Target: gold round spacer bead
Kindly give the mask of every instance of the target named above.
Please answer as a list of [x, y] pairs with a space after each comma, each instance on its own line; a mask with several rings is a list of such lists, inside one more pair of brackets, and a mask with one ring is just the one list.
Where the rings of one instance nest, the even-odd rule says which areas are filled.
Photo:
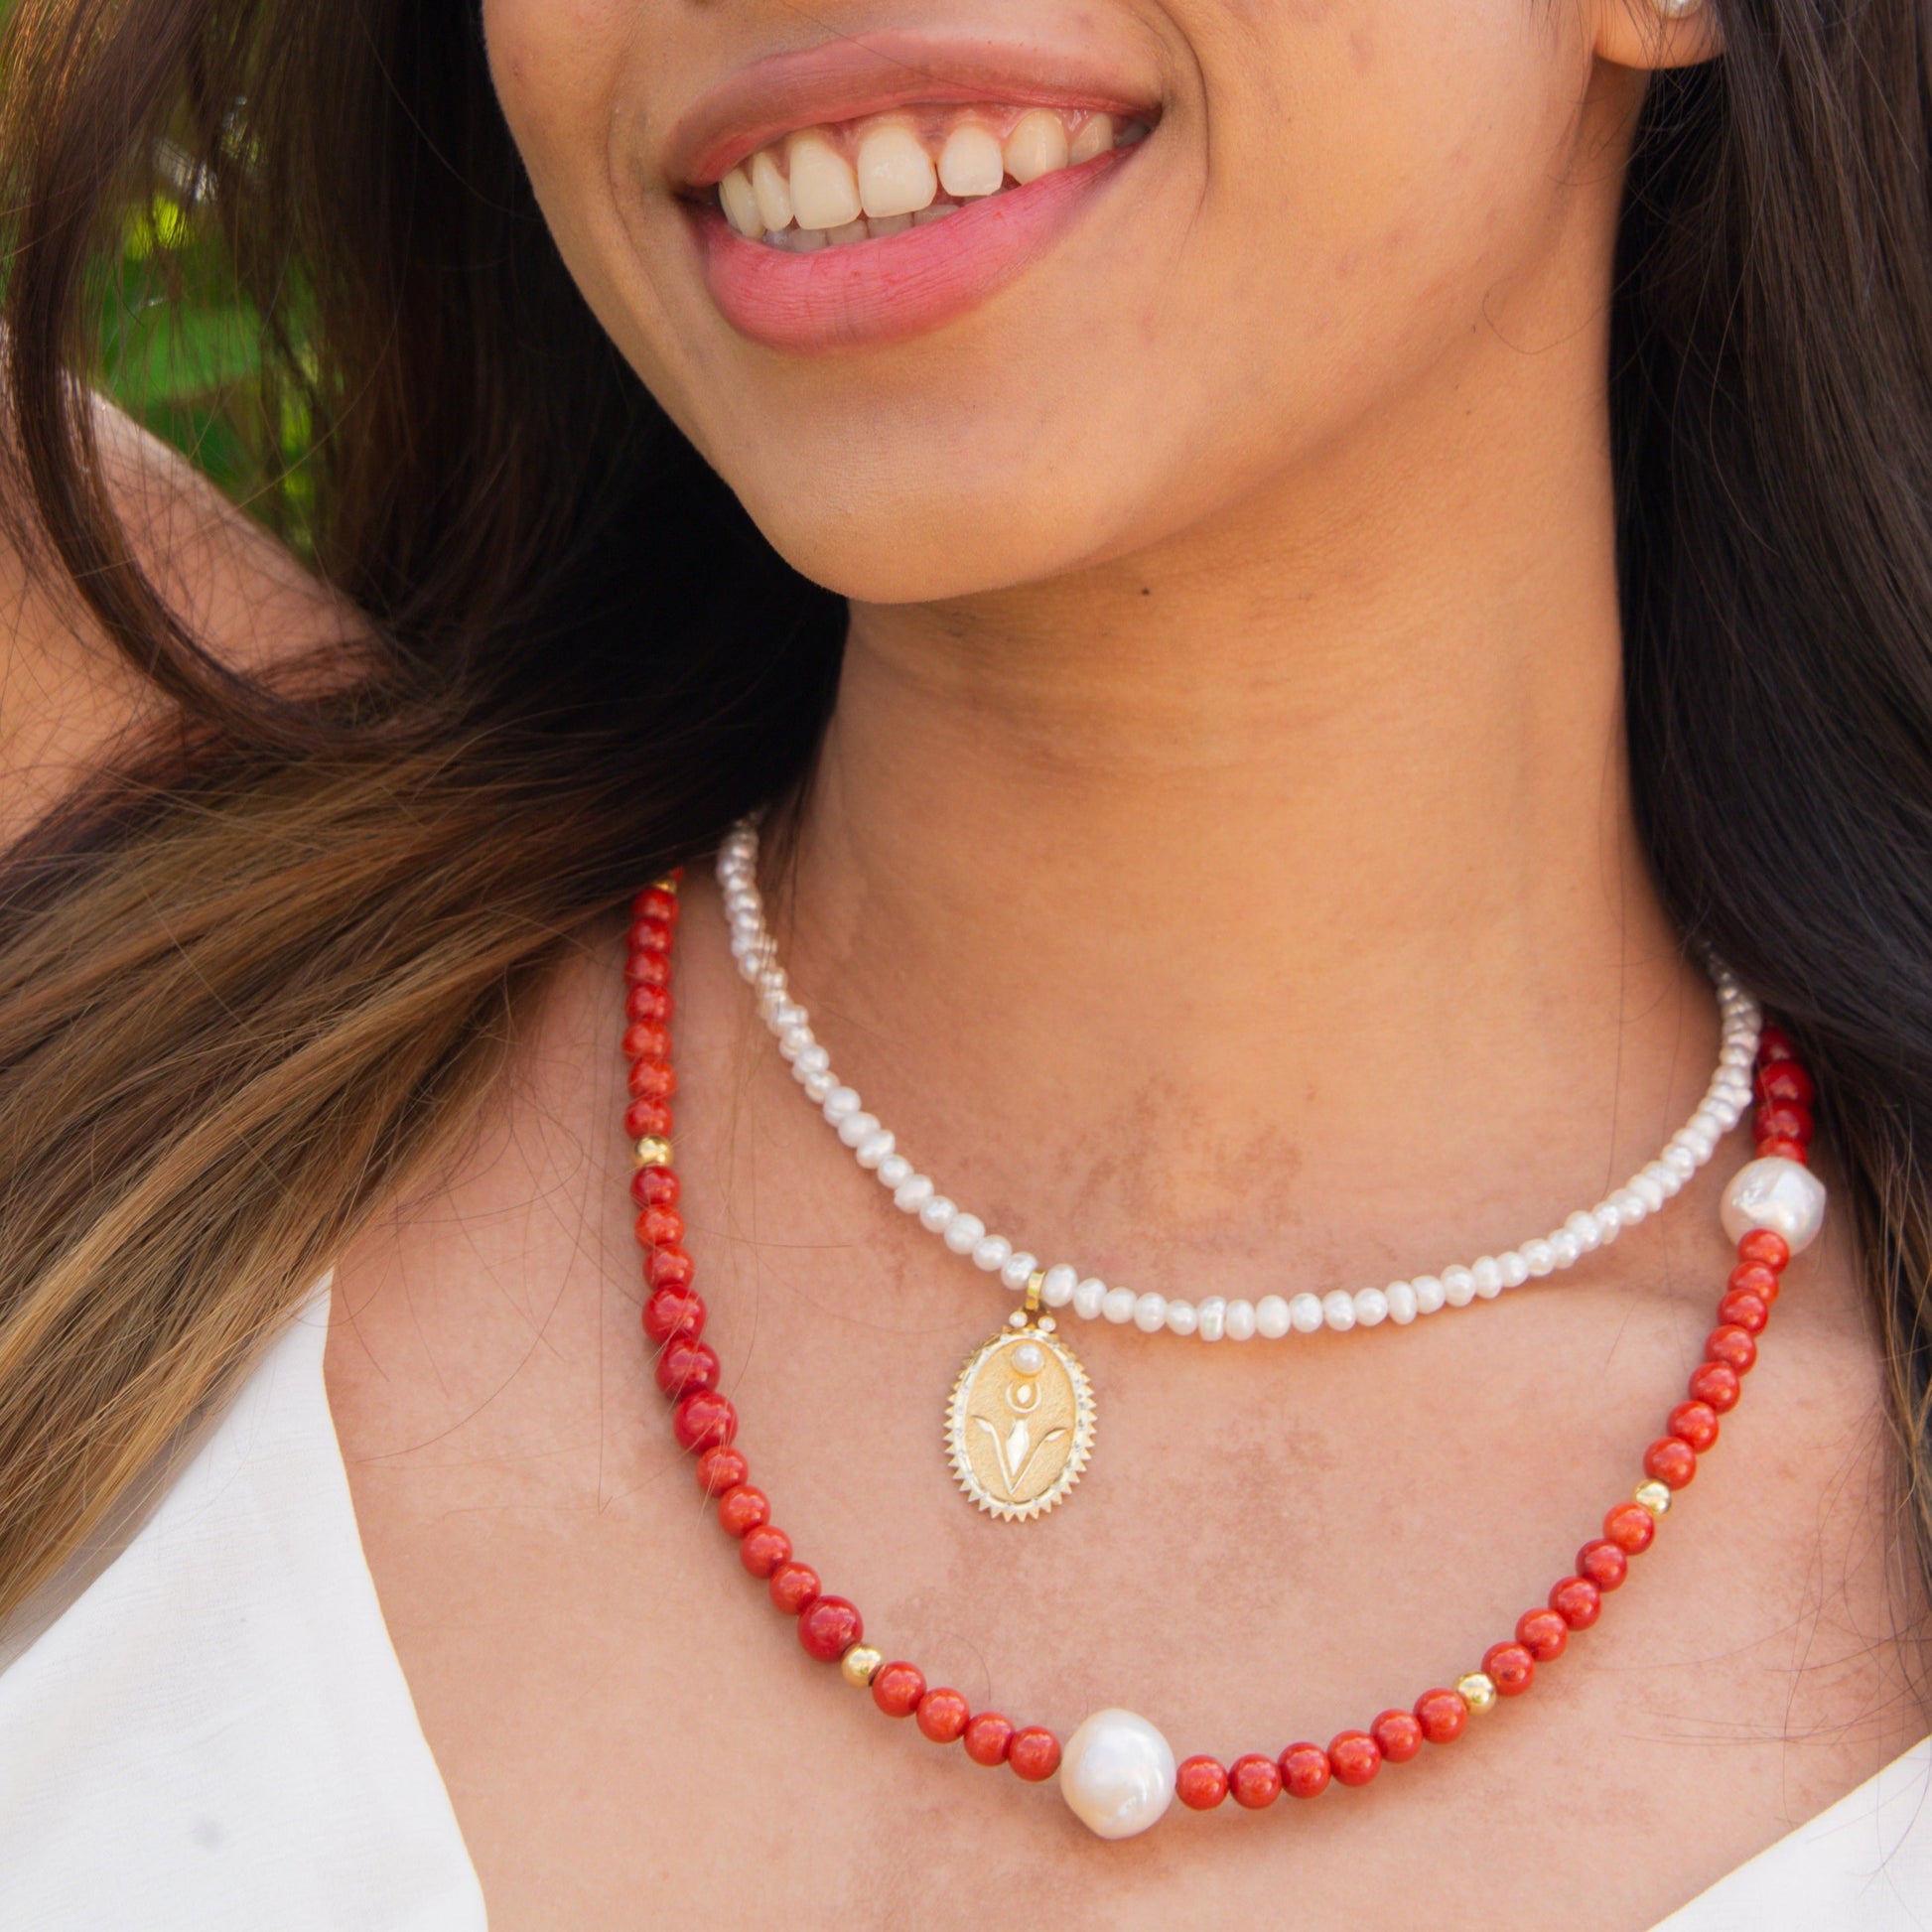
[[1649, 1512], [1653, 1518], [1659, 1518], [1668, 1512], [1672, 1505], [1672, 1493], [1668, 1486], [1661, 1481], [1650, 1479], [1639, 1483], [1633, 1493], [1633, 1500]]
[[877, 1649], [861, 1644], [855, 1644], [844, 1653], [841, 1662], [841, 1672], [847, 1682], [857, 1688], [867, 1688], [884, 1663], [883, 1654]]
[[651, 881], [652, 888], [674, 896], [678, 894], [680, 881], [674, 874], [664, 874]]
[[1498, 1694], [1494, 1683], [1488, 1675], [1480, 1671], [1467, 1674], [1457, 1680], [1453, 1689], [1473, 1715], [1480, 1716], [1490, 1711], [1496, 1703]]
[[672, 1143], [667, 1139], [655, 1136], [647, 1136], [637, 1141], [633, 1151], [634, 1166], [639, 1169], [652, 1166], [667, 1167], [671, 1164], [673, 1156]]

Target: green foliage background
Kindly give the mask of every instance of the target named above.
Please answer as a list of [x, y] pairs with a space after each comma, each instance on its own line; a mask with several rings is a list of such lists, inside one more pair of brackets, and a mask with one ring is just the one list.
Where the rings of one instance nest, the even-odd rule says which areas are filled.
[[264, 354], [263, 319], [237, 289], [224, 240], [216, 224], [189, 192], [159, 192], [148, 209], [129, 219], [99, 297], [99, 380], [117, 403], [146, 428], [175, 447], [300, 553], [309, 554], [316, 489], [312, 415], [301, 384], [284, 380], [277, 358]]

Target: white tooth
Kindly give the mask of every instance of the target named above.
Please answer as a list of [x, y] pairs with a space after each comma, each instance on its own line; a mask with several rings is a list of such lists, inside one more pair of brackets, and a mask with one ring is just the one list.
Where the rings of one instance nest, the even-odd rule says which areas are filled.
[[875, 239], [903, 231], [911, 227], [915, 218], [915, 213], [902, 213], [887, 216], [869, 216], [868, 225], [871, 237]]
[[787, 147], [787, 168], [794, 218], [802, 229], [830, 230], [853, 222], [862, 212], [856, 180], [850, 164], [821, 136], [808, 132], [792, 136]]
[[793, 252], [811, 252], [825, 247], [827, 243], [824, 231], [794, 227], [785, 231], [781, 237], [785, 245]]
[[1022, 115], [1007, 138], [1003, 151], [1005, 171], [1023, 185], [1067, 166], [1069, 150], [1064, 128], [1058, 115], [1043, 109], [1032, 109]]
[[867, 221], [862, 217], [825, 230], [826, 241], [831, 245], [840, 245], [865, 240], [870, 237]]
[[764, 228], [781, 230], [789, 226], [793, 217], [792, 202], [788, 186], [770, 150], [760, 150], [751, 159], [750, 178]]
[[899, 123], [885, 123], [868, 129], [859, 143], [857, 165], [858, 188], [868, 216], [892, 216], [909, 214], [931, 204], [937, 190], [933, 164], [911, 129]]
[[760, 218], [758, 204], [751, 183], [742, 167], [734, 167], [719, 183], [720, 201], [731, 224], [740, 234], [751, 238], [760, 234], [765, 224]]
[[1081, 126], [1069, 150], [1069, 165], [1078, 165], [1112, 149], [1115, 144], [1114, 125], [1110, 114], [1096, 113], [1088, 118]]
[[915, 213], [911, 218], [914, 225], [925, 225], [958, 211], [960, 204], [953, 202], [936, 202], [931, 206]]
[[954, 128], [946, 140], [939, 162], [939, 179], [947, 194], [962, 198], [981, 197], [998, 192], [1004, 178], [1005, 166], [999, 142], [984, 125], [965, 121]]

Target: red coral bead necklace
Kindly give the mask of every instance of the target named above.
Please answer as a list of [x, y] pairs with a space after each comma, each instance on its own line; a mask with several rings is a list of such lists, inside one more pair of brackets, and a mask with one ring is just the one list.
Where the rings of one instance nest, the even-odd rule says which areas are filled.
[[1815, 1090], [1786, 1035], [1766, 1027], [1755, 1041], [1756, 1156], [1725, 1188], [1721, 1217], [1737, 1250], [1701, 1362], [1642, 1458], [1642, 1478], [1578, 1552], [1572, 1569], [1467, 1673], [1321, 1744], [1294, 1741], [1276, 1755], [1189, 1756], [1179, 1762], [1160, 1729], [1129, 1710], [1093, 1712], [1063, 1743], [1049, 1728], [971, 1709], [966, 1698], [867, 1643], [860, 1611], [797, 1558], [737, 1443], [737, 1411], [720, 1389], [721, 1361], [704, 1336], [706, 1313], [685, 1240], [672, 1148], [671, 956], [680, 910], [677, 874], [650, 885], [633, 901], [626, 950], [627, 1132], [634, 1143], [633, 1198], [647, 1294], [641, 1320], [677, 1444], [695, 1457], [697, 1479], [748, 1574], [761, 1582], [811, 1657], [835, 1666], [889, 1718], [910, 1719], [925, 1738], [1035, 1783], [1056, 1778], [1069, 1808], [1102, 1838], [1131, 1837], [1158, 1822], [1176, 1797], [1185, 1809], [1212, 1810], [1229, 1800], [1250, 1810], [1372, 1781], [1384, 1767], [1460, 1737], [1468, 1723], [1532, 1689], [1539, 1669], [1564, 1657], [1575, 1634], [1590, 1629], [1719, 1437], [1723, 1418], [1736, 1407], [1791, 1257], [1814, 1241], [1822, 1223], [1826, 1192], [1809, 1170]]

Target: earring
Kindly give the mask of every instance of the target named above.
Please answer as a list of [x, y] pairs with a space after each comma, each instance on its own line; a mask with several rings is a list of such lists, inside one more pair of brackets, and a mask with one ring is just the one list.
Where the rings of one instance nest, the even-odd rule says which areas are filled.
[[1703, 5], [1703, 0], [1650, 0], [1654, 10], [1665, 19], [1681, 19], [1697, 11]]

